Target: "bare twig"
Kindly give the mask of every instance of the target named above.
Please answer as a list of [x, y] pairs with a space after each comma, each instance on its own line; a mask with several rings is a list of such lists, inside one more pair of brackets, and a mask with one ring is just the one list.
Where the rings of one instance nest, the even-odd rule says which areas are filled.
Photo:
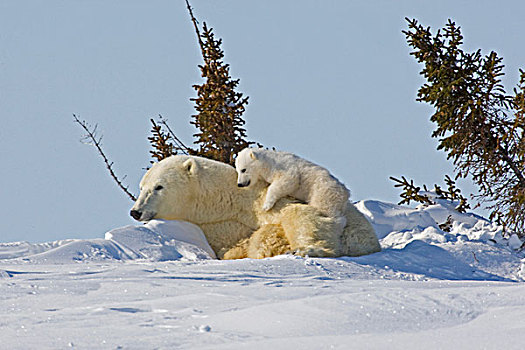
[[128, 196], [132, 201], [136, 201], [136, 197], [128, 191], [128, 188], [123, 185], [114, 172], [112, 168], [114, 162], [110, 162], [102, 150], [101, 145], [102, 136], [97, 139], [96, 134], [97, 124], [90, 131], [89, 125], [85, 121], [81, 120], [73, 113], [74, 121], [77, 123], [83, 128], [86, 133], [85, 138], [91, 140], [90, 144], [96, 147], [97, 151], [103, 159], [110, 174], [117, 184]]
[[160, 124], [164, 125], [167, 129], [170, 136], [175, 142], [177, 145], [178, 149], [180, 149], [184, 154], [188, 155], [190, 151], [190, 148], [185, 145], [175, 134], [171, 129], [167, 123], [167, 120], [162, 117], [163, 116], [159, 114], [160, 119], [159, 122]]

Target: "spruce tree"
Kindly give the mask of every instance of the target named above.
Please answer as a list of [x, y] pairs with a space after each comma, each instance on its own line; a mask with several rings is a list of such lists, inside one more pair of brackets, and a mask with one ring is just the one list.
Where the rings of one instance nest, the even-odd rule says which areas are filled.
[[196, 149], [188, 147], [181, 142], [171, 130], [165, 119], [160, 121], [169, 131], [163, 132], [161, 126], [152, 121], [152, 136], [148, 138], [152, 147], [151, 154], [155, 161], [159, 161], [171, 155], [180, 153], [204, 157], [234, 165], [234, 157], [239, 151], [253, 143], [246, 141], [246, 131], [243, 126], [245, 122], [242, 117], [249, 99], [235, 90], [239, 83], [239, 79], [231, 79], [229, 72], [229, 65], [223, 62], [224, 53], [221, 49], [222, 39], [216, 40], [212, 29], [203, 23], [202, 34], [189, 2], [185, 1], [194, 26], [204, 64], [198, 66], [205, 81], [202, 85], [193, 85], [198, 97], [189, 99], [195, 103], [195, 108], [198, 114], [193, 115], [191, 123], [200, 131], [193, 135], [196, 139], [194, 143], [197, 147]]
[[194, 125], [201, 131], [193, 135], [198, 139], [194, 143], [199, 147], [197, 153], [202, 156], [234, 165], [234, 155], [251, 144], [246, 139], [246, 132], [243, 126], [246, 122], [241, 118], [249, 99], [235, 90], [239, 83], [239, 79], [231, 79], [229, 72], [229, 65], [223, 62], [224, 54], [221, 48], [222, 40], [214, 37], [213, 29], [208, 27], [204, 21], [202, 32], [199, 39], [204, 63], [200, 65], [201, 75], [207, 80], [202, 84], [193, 86], [199, 97], [190, 99], [195, 103], [195, 108], [198, 114], [191, 116], [195, 119], [190, 123]]
[[456, 178], [464, 178], [470, 176], [477, 185], [480, 193], [475, 196], [479, 203], [486, 203], [491, 211], [490, 218], [507, 225], [523, 237], [525, 229], [525, 105], [524, 101], [525, 85], [525, 72], [520, 70], [521, 77], [513, 95], [507, 95], [501, 82], [503, 71], [502, 59], [494, 51], [484, 57], [479, 50], [469, 53], [462, 50], [463, 38], [460, 28], [453, 22], [449, 20], [445, 27], [434, 35], [415, 20], [407, 20], [409, 29], [403, 32], [406, 36], [409, 45], [415, 50], [411, 53], [424, 67], [420, 74], [426, 79], [426, 83], [419, 89], [417, 100], [431, 105], [436, 109], [430, 119], [437, 125], [432, 135], [439, 140], [438, 149], [445, 151], [456, 167]]

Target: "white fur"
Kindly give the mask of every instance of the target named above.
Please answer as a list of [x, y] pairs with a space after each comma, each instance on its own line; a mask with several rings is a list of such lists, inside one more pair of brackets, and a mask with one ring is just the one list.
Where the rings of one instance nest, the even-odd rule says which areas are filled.
[[350, 192], [344, 185], [324, 168], [291, 153], [260, 149], [246, 148], [239, 153], [236, 159], [236, 170], [238, 174], [238, 186], [244, 187], [262, 180], [270, 184], [267, 193], [263, 208], [267, 211], [273, 208], [277, 200], [286, 196], [290, 196], [302, 201], [316, 208], [322, 213], [331, 217], [343, 217], [350, 194]]

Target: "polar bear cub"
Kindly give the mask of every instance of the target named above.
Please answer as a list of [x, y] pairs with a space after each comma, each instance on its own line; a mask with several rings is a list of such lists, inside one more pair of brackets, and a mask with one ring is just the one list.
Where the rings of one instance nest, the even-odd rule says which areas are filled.
[[245, 148], [237, 156], [235, 164], [238, 175], [238, 187], [245, 187], [261, 179], [270, 184], [268, 188], [263, 208], [266, 211], [270, 210], [279, 199], [286, 196], [290, 196], [302, 201], [316, 208], [323, 214], [330, 217], [342, 217], [345, 213], [350, 192], [341, 182], [329, 173], [327, 169], [299, 157], [291, 153], [263, 149]]

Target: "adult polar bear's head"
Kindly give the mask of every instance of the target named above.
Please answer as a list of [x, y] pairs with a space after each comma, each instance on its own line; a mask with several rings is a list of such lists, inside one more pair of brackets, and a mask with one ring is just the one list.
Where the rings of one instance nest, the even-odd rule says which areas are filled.
[[137, 220], [144, 221], [159, 218], [170, 220], [183, 220], [192, 222], [197, 224], [209, 222], [218, 219], [222, 220], [232, 204], [232, 192], [237, 190], [235, 169], [229, 165], [211, 160], [192, 156], [174, 155], [154, 164], [146, 173], [140, 183], [140, 195], [131, 210], [130, 215]]

